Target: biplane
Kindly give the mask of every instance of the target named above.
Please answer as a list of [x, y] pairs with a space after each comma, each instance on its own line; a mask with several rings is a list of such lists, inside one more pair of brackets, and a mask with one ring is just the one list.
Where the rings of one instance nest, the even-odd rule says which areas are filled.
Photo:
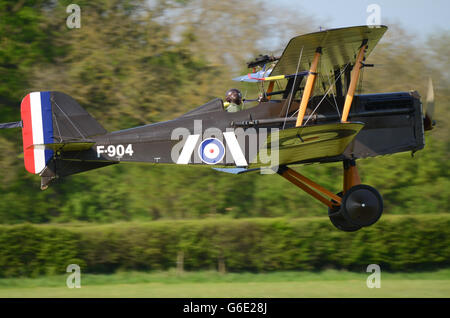
[[[361, 70], [374, 65], [365, 62], [388, 28], [381, 26], [360, 26], [325, 30], [291, 38], [280, 57], [261, 55], [248, 64], [251, 72], [234, 79], [240, 82], [253, 82], [261, 89], [258, 100], [246, 100], [246, 108], [237, 112], [227, 112], [224, 100], [217, 98], [175, 119], [112, 132], [108, 132], [72, 98], [64, 93], [52, 91], [34, 92], [25, 96], [21, 104], [21, 122], [3, 124], [3, 128], [22, 127], [25, 170], [41, 176], [41, 189], [46, 189], [53, 180], [86, 171], [124, 162], [145, 162], [154, 164], [201, 165], [223, 172], [238, 174], [259, 171], [263, 173], [277, 173], [328, 207], [328, 215], [333, 225], [342, 231], [354, 231], [375, 224], [383, 212], [383, 200], [378, 191], [372, 187], [361, 183], [356, 163], [358, 159], [409, 151], [416, 152], [424, 147], [424, 130], [433, 129], [433, 100], [429, 101], [427, 111], [423, 112], [420, 97], [416, 91], [374, 94], [356, 94]], [[292, 168], [301, 164], [343, 162], [343, 190], [336, 195]]]

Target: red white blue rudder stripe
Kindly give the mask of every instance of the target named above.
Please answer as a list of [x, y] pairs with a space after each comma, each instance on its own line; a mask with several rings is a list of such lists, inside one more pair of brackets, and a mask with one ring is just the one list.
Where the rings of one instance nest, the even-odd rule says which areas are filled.
[[51, 92], [34, 92], [29, 94], [22, 100], [21, 107], [21, 116], [23, 124], [22, 132], [23, 140], [24, 160], [26, 170], [32, 173], [37, 174], [41, 173], [42, 171], [53, 156], [53, 151], [42, 146], [36, 147], [36, 145], [41, 145], [53, 143], [53, 131], [52, 108], [50, 97]]

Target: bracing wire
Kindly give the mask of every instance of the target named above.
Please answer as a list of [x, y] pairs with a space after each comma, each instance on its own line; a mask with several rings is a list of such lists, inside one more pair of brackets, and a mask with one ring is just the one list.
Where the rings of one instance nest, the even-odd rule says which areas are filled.
[[[330, 85], [330, 86], [326, 93], [322, 98], [311, 114], [310, 114], [305, 123], [305, 125], [307, 124], [310, 119], [314, 114], [325, 98], [331, 90], [336, 83], [340, 78], [345, 71], [347, 67], [350, 64], [346, 64], [346, 65], [342, 71], [340, 73], [336, 80], [334, 81], [333, 85]], [[337, 104], [336, 105], [337, 107]], [[339, 111], [338, 112], [339, 114]]]

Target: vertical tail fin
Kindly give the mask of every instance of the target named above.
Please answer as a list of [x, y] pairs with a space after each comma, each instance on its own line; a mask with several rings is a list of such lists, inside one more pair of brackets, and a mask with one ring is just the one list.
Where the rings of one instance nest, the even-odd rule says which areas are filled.
[[[55, 152], [60, 151], [86, 151], [95, 143], [88, 137], [105, 134], [107, 131], [91, 116], [71, 97], [63, 93], [46, 91], [48, 92], [34, 92], [26, 95], [21, 104], [22, 134], [25, 166], [26, 170], [32, 173], [41, 175], [48, 185], [49, 181], [57, 176], [56, 171], [56, 167], [60, 166], [58, 157], [55, 157]], [[78, 163], [77, 168], [66, 171], [60, 170], [58, 174], [62, 176], [84, 171], [103, 166], [108, 164], [94, 163]]]
[[22, 132], [25, 167], [28, 172], [32, 173], [39, 174], [44, 168], [53, 155], [53, 150], [47, 149], [35, 149], [32, 145], [42, 145], [48, 143], [53, 143], [53, 128], [52, 111], [50, 97], [50, 92], [34, 92], [29, 94], [22, 100], [21, 107], [21, 116], [23, 124]]

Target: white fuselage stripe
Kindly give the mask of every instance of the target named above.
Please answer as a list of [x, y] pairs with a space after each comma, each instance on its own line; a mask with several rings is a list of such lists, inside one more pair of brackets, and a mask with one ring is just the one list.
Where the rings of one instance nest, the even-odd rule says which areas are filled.
[[234, 132], [224, 132], [223, 134], [225, 138], [228, 147], [232, 155], [235, 162], [236, 166], [248, 166], [248, 164], [243, 153], [241, 148], [237, 140], [236, 136]]
[[177, 161], [177, 164], [188, 164], [190, 160], [192, 154], [200, 136], [200, 135], [196, 134], [198, 135], [189, 135], [184, 145], [181, 153]]

